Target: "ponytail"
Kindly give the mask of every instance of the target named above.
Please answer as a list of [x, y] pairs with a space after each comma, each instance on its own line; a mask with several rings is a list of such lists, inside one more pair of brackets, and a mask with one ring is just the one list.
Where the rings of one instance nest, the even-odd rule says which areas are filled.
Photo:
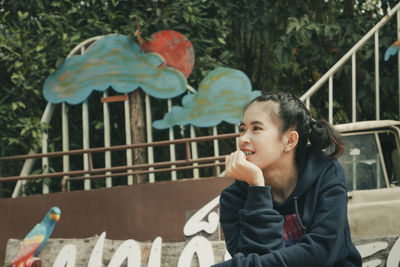
[[329, 149], [329, 151], [333, 151], [328, 156], [335, 157], [339, 157], [343, 152], [344, 148], [344, 144], [340, 134], [335, 130], [331, 124], [323, 120], [319, 120], [317, 121], [312, 118], [310, 120], [310, 126], [311, 130], [309, 136], [309, 140], [313, 148], [317, 150]]
[[299, 135], [299, 139], [296, 151], [296, 163], [300, 166], [304, 160], [307, 144], [311, 143], [312, 148], [319, 151], [326, 149], [331, 152], [329, 156], [334, 157], [338, 157], [343, 153], [344, 145], [341, 136], [333, 127], [330, 123], [322, 120], [314, 120], [311, 116], [309, 111], [301, 100], [290, 93], [272, 92], [255, 98], [245, 107], [245, 111], [253, 102], [262, 102], [267, 103], [270, 101], [277, 103], [279, 107], [276, 111], [271, 113], [275, 116], [280, 123], [281, 132], [283, 133], [294, 126]]

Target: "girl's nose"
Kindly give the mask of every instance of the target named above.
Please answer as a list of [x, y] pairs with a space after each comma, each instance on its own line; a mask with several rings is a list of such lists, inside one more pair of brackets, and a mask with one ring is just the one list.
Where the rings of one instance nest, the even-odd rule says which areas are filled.
[[239, 138], [239, 143], [249, 143], [250, 139], [249, 138], [248, 132], [244, 132]]

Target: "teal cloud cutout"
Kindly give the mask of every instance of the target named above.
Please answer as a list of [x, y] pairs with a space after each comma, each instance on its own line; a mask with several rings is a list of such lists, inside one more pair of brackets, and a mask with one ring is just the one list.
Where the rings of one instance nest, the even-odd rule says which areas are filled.
[[77, 104], [82, 102], [90, 95], [93, 90], [104, 91], [110, 87], [120, 93], [126, 93], [131, 92], [140, 87], [151, 96], [164, 99], [178, 96], [185, 91], [187, 84], [186, 78], [177, 70], [171, 67], [159, 67], [164, 61], [162, 57], [154, 53], [143, 53], [137, 44], [123, 35], [108, 35], [95, 42], [85, 54], [66, 59], [60, 67], [46, 79], [43, 87], [45, 99], [52, 103], [66, 102], [70, 104]]
[[157, 129], [165, 129], [177, 125], [184, 125], [191, 124], [200, 127], [209, 127], [217, 125], [223, 121], [233, 124], [240, 122], [242, 117], [242, 108], [250, 101], [262, 93], [259, 91], [252, 91], [251, 83], [247, 76], [241, 71], [229, 68], [217, 68], [206, 75], [206, 77], [202, 80], [197, 93], [186, 95], [182, 100], [182, 107], [178, 106], [173, 106], [170, 112], [164, 115], [164, 118], [153, 122], [153, 127]]

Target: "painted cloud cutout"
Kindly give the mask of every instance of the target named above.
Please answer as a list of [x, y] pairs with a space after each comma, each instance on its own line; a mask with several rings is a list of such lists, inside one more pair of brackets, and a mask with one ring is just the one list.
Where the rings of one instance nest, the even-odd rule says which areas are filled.
[[391, 45], [386, 51], [384, 56], [384, 60], [387, 61], [388, 61], [388, 60], [390, 56], [394, 56], [398, 51], [400, 48], [400, 39], [398, 40]]
[[191, 124], [200, 127], [208, 127], [217, 125], [223, 121], [233, 124], [240, 122], [242, 115], [242, 109], [248, 102], [261, 94], [261, 91], [252, 91], [251, 84], [247, 76], [241, 71], [229, 68], [217, 68], [206, 75], [200, 84], [197, 94], [190, 94], [183, 97], [182, 102], [183, 107], [177, 106], [173, 106], [170, 113], [165, 114], [162, 120], [153, 121], [153, 127], [159, 129], [165, 129], [177, 125], [182, 125]]
[[82, 102], [90, 95], [93, 90], [104, 91], [111, 86], [116, 91], [120, 93], [126, 93], [131, 92], [140, 87], [151, 96], [164, 99], [174, 97], [184, 93], [187, 83], [187, 81], [181, 72], [171, 67], [158, 67], [165, 62], [162, 57], [154, 53], [143, 53], [137, 44], [123, 35], [107, 35], [93, 44], [86, 54], [78, 56], [74, 56], [65, 60], [61, 66], [52, 74], [46, 80], [44, 84], [44, 96], [47, 101], [54, 103], [59, 103], [64, 101], [70, 104], [77, 104]]

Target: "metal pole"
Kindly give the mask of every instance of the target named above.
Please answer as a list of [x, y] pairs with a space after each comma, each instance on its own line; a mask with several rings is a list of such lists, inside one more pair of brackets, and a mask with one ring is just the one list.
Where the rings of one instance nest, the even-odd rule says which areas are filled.
[[328, 110], [329, 123], [332, 124], [333, 124], [333, 73], [329, 78], [329, 95], [328, 106], [329, 112]]
[[[82, 121], [83, 141], [83, 149], [89, 149], [90, 145], [89, 123], [89, 111], [87, 99], [82, 105]], [[89, 157], [87, 153], [85, 153], [84, 155], [83, 153], [83, 158], [84, 170], [89, 170]], [[90, 190], [91, 188], [91, 183], [90, 179], [86, 179], [85, 181], [84, 179], [84, 189], [86, 190]], [[89, 177], [91, 175], [89, 174], [85, 174], [85, 176]]]
[[[109, 147], [112, 145], [111, 144], [110, 121], [108, 103], [104, 101], [103, 106], [103, 113], [104, 119], [103, 117], [104, 123], [104, 145], [105, 147]], [[106, 168], [110, 168], [112, 164], [111, 163], [111, 152], [106, 150], [105, 155], [105, 166]], [[107, 177], [106, 180], [106, 187], [112, 187], [112, 181], [111, 177]], [[106, 90], [103, 94], [103, 97], [106, 98], [107, 94]]]
[[[219, 143], [217, 139], [215, 139], [213, 140], [214, 150], [214, 156], [218, 157], [219, 155]], [[213, 136], [218, 136], [218, 131], [216, 126], [214, 126], [213, 129]], [[216, 168], [216, 176], [219, 176], [220, 174], [220, 168], [218, 165]], [[219, 163], [218, 159], [217, 161], [214, 162]]]
[[[191, 145], [192, 159], [198, 159], [198, 153], [197, 146], [197, 142], [191, 142]], [[199, 170], [198, 168], [194, 168], [193, 171], [193, 177], [194, 179], [198, 179], [200, 177], [199, 174]], [[190, 134], [191, 138], [196, 138], [196, 134], [193, 126], [190, 126]], [[199, 164], [195, 163], [194, 162], [193, 166], [197, 166]]]
[[[235, 133], [239, 133], [239, 124], [235, 124], [234, 127]], [[235, 138], [236, 142], [236, 150], [239, 150], [239, 137]]]
[[[126, 145], [131, 145], [132, 143], [131, 123], [131, 122], [129, 98], [126, 94], [126, 100], [124, 100], [125, 121], [125, 131], [126, 141]], [[129, 166], [133, 166], [132, 149], [127, 149], [126, 151], [127, 165]], [[133, 182], [133, 175], [129, 175], [127, 178], [127, 184], [132, 186]], [[129, 173], [132, 170], [128, 170]]]
[[352, 122], [356, 122], [356, 107], [357, 103], [356, 98], [356, 53], [353, 53], [352, 56]]
[[[48, 152], [48, 137], [47, 133], [43, 133], [42, 136], [42, 153], [44, 154]], [[47, 157], [43, 157], [42, 160], [42, 172], [44, 173], [48, 173], [49, 169], [49, 158]], [[48, 185], [44, 183], [44, 178], [42, 181], [42, 194], [48, 194], [49, 192], [49, 187]]]
[[[399, 114], [399, 118], [398, 118], [400, 121], [400, 53], [398, 53], [398, 63], [397, 67], [398, 73], [398, 102]], [[397, 38], [399, 41], [400, 37], [400, 10], [398, 11], [397, 12]]]
[[[170, 150], [170, 159], [171, 161], [175, 161], [176, 159], [176, 151], [174, 143], [169, 146]], [[173, 127], [170, 127], [169, 130], [169, 140], [174, 140], [174, 136]], [[177, 180], [177, 173], [176, 171], [172, 171], [171, 174], [171, 180]], [[168, 112], [171, 112], [172, 107], [172, 103], [171, 99], [168, 99]], [[172, 164], [171, 168], [175, 168], [177, 166], [173, 165]]]
[[372, 36], [375, 32], [384, 26], [391, 18], [394, 14], [394, 12], [398, 12], [400, 8], [400, 3], [398, 3], [392, 10], [388, 12], [388, 14], [381, 19], [369, 32], [350, 49], [342, 58], [323, 75], [307, 92], [300, 97], [302, 101], [311, 96], [328, 80], [330, 76], [334, 73], [350, 58], [352, 54], [359, 50]]
[[[49, 124], [51, 120], [53, 113], [54, 113], [55, 105], [49, 102], [47, 104], [44, 112], [41, 119], [41, 123], [45, 123]], [[20, 173], [20, 176], [25, 176], [29, 174], [33, 166], [33, 164], [35, 160], [33, 159], [26, 159], [24, 163], [23, 167]], [[12, 198], [16, 198], [16, 197], [20, 196], [22, 189], [22, 181], [18, 181], [13, 191]], [[35, 149], [31, 149], [28, 154], [33, 154], [35, 153]]]
[[[146, 92], [145, 97], [145, 101], [146, 117], [146, 121], [147, 139], [147, 143], [149, 143], [153, 142], [152, 133], [152, 120], [151, 109], [150, 98], [148, 94]], [[148, 147], [148, 163], [154, 163], [154, 151], [153, 147]], [[149, 180], [150, 184], [155, 182], [155, 177], [154, 173], [150, 173], [149, 176]], [[153, 170], [155, 168], [149, 168], [149, 170]]]
[[[67, 105], [64, 101], [62, 104], [62, 142], [63, 152], [65, 152], [69, 151], [69, 136], [68, 107]], [[68, 172], [70, 169], [69, 159], [69, 155], [64, 155], [63, 158], [63, 172]], [[69, 184], [67, 181], [69, 177], [68, 176], [64, 176], [62, 180], [62, 186], [65, 190], [69, 191]]]
[[380, 120], [380, 95], [379, 90], [380, 85], [379, 76], [379, 31], [378, 29], [375, 33], [375, 94], [376, 116], [376, 120]]

